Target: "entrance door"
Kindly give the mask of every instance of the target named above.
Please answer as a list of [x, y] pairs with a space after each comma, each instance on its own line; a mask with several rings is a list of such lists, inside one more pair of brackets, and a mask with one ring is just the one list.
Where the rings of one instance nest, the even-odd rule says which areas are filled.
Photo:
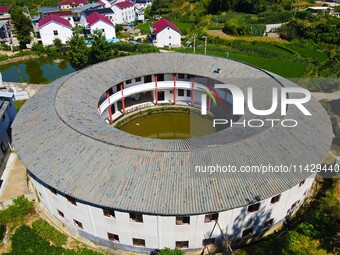
[[159, 91], [158, 94], [158, 101], [164, 101], [165, 97], [165, 92], [163, 91]]

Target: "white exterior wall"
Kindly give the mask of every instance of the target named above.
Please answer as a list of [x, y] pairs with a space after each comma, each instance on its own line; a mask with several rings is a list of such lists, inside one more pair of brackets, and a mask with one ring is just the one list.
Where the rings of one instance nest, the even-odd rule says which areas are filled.
[[105, 30], [103, 32], [106, 39], [109, 39], [116, 38], [115, 28], [112, 24], [111, 26], [108, 24], [102, 21], [98, 21], [90, 27], [91, 29], [91, 33], [95, 33], [93, 32], [97, 29], [101, 30]]
[[62, 18], [67, 19], [70, 23], [72, 27], [75, 27], [75, 25], [74, 21], [73, 16], [61, 16]]
[[154, 45], [158, 47], [163, 47], [167, 46], [172, 47], [180, 47], [181, 45], [181, 34], [169, 27], [168, 27], [164, 29], [156, 35], [156, 42], [154, 42]]
[[[44, 45], [52, 45], [55, 38], [59, 38], [62, 42], [64, 45], [72, 36], [72, 30], [69, 28], [61, 25], [57, 23], [52, 22], [48, 24], [39, 29], [39, 31], [43, 46]], [[54, 30], [56, 30], [58, 31], [58, 35], [54, 35]]]
[[133, 22], [135, 19], [135, 17], [134, 6], [122, 9], [118, 8], [117, 6], [113, 6], [112, 8], [115, 14], [114, 16], [114, 20], [116, 24], [121, 24], [126, 22], [127, 23]]
[[82, 13], [80, 20], [80, 24], [84, 27], [86, 27], [87, 23], [86, 16], [83, 14]]
[[[59, 193], [56, 195], [50, 191], [48, 187], [39, 182], [33, 178], [31, 178], [33, 184], [38, 192], [41, 202], [52, 215], [71, 229], [84, 236], [85, 235], [105, 245], [112, 245], [124, 249], [144, 251], [147, 249], [164, 248], [164, 247], [175, 248], [176, 241], [189, 241], [189, 249], [201, 248], [203, 240], [209, 237], [209, 235], [213, 228], [215, 222], [204, 223], [205, 214], [190, 216], [190, 224], [185, 225], [176, 225], [176, 216], [143, 215], [143, 223], [132, 222], [128, 212], [115, 211], [115, 218], [104, 216], [101, 208], [86, 204], [78, 201], [76, 206], [69, 203], [63, 194]], [[304, 184], [300, 187], [297, 185], [282, 193], [279, 202], [270, 205], [271, 198], [262, 200], [260, 208], [257, 212], [247, 213], [247, 206], [233, 209], [228, 211], [220, 212], [218, 220], [221, 227], [229, 237], [241, 238], [242, 231], [254, 225], [255, 230], [261, 230], [265, 221], [274, 218], [274, 224], [278, 223], [286, 217], [287, 212], [296, 201], [300, 200], [302, 203], [307, 191], [309, 190], [313, 182], [314, 174], [311, 178], [307, 178]], [[144, 239], [146, 248], [133, 246], [132, 238]], [[107, 234], [108, 232], [119, 236], [119, 242], [113, 242], [108, 240]], [[84, 232], [80, 231], [74, 224], [74, 219], [82, 223]], [[220, 231], [217, 226], [212, 234], [212, 238], [220, 236]], [[57, 209], [64, 213], [64, 219], [58, 215]], [[255, 219], [250, 225], [249, 224], [249, 219]]]

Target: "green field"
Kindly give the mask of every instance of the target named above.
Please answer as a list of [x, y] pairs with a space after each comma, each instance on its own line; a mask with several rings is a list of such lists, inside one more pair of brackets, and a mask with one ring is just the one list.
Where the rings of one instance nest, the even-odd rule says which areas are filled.
[[[223, 51], [211, 50], [207, 50], [207, 54], [210, 55], [233, 59], [242, 62], [252, 65], [259, 68], [267, 70], [287, 78], [299, 78], [303, 76], [305, 72], [307, 66], [305, 63], [294, 61], [293, 59], [273, 57], [265, 58], [266, 57], [257, 56], [246, 54], [231, 52], [226, 49]], [[182, 48], [177, 51], [182, 52], [192, 53], [194, 49], [190, 48]], [[196, 53], [200, 54], [204, 54], [204, 49], [196, 49]]]

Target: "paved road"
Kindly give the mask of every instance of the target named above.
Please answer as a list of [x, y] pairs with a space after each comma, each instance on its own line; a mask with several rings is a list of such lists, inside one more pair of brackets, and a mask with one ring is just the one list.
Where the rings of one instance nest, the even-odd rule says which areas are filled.
[[323, 99], [329, 100], [329, 101], [333, 100], [340, 99], [340, 90], [336, 91], [332, 93], [313, 92], [312, 91], [312, 96], [315, 98], [319, 101]]

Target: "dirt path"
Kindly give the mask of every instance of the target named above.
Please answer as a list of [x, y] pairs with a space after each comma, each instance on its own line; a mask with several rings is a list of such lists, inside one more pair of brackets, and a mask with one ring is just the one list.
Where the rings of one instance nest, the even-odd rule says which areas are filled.
[[30, 192], [27, 185], [26, 170], [24, 166], [20, 161], [16, 154], [13, 153], [12, 155], [14, 158], [13, 162], [8, 175], [4, 183], [3, 191], [1, 197], [0, 196], [0, 201], [4, 201], [12, 199], [17, 197], [23, 194], [29, 194]]

